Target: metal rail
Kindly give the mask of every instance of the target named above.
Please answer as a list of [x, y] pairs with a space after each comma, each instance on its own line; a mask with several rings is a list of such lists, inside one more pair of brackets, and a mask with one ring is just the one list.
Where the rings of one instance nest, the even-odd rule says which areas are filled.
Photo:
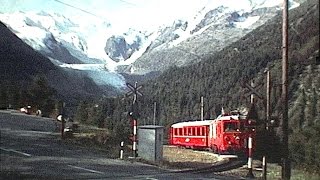
[[211, 166], [205, 167], [203, 168], [193, 169], [178, 171], [177, 173], [187, 172], [194, 173], [208, 173], [221, 172], [230, 170], [235, 169], [241, 167], [247, 163], [246, 161], [242, 159], [233, 158], [231, 159], [227, 159], [216, 163]]

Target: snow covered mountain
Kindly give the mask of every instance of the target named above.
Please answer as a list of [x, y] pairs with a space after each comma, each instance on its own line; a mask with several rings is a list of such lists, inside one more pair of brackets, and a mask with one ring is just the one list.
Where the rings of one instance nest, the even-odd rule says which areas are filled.
[[[144, 74], [155, 71], [162, 71], [174, 65], [181, 66], [197, 62], [209, 55], [215, 53], [231, 43], [236, 41], [254, 29], [270, 19], [279, 12], [282, 1], [278, 0], [258, 0], [224, 1], [210, 0], [206, 6], [196, 12], [190, 12], [190, 17], [175, 20], [172, 24], [166, 25], [159, 27], [157, 31], [146, 31], [142, 29], [138, 30], [129, 27], [126, 32], [122, 32], [116, 31], [111, 23], [104, 19], [93, 18], [89, 20], [74, 19], [57, 13], [39, 12], [28, 12], [0, 13], [0, 21], [4, 22], [16, 35], [36, 50], [47, 56], [57, 65], [66, 68], [88, 71], [89, 76], [98, 84], [110, 84], [120, 89], [125, 86], [125, 78], [118, 73], [140, 74]], [[299, 4], [292, 1], [290, 4], [291, 8], [298, 6]]]
[[[257, 27], [265, 23], [281, 11], [281, 2], [276, 0], [270, 1], [248, 1], [242, 0], [234, 6], [231, 6], [234, 4], [220, 4], [214, 1], [206, 6], [201, 10], [196, 13], [196, 15], [188, 19], [175, 21], [171, 26], [166, 26], [159, 29], [157, 38], [151, 43], [145, 54], [128, 67], [128, 72], [134, 72], [138, 74], [142, 74], [154, 71], [162, 71], [174, 65], [177, 66], [182, 66], [198, 62], [202, 60], [236, 41], [237, 41]], [[300, 4], [292, 1], [290, 4], [290, 8], [295, 8]]]

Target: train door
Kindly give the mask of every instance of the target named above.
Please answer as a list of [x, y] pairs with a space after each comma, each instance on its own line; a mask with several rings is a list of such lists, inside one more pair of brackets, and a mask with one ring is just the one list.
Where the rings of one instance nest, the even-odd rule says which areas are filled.
[[213, 137], [213, 126], [214, 125], [210, 124], [208, 130], [208, 132], [206, 136], [208, 137], [208, 147], [211, 148], [213, 143], [212, 141]]
[[211, 140], [213, 137], [213, 125], [211, 123], [209, 126], [209, 139]]
[[222, 133], [222, 126], [221, 121], [217, 121], [216, 126], [216, 137], [214, 141], [215, 141], [215, 145], [218, 151], [218, 153], [221, 148], [223, 140], [221, 139], [223, 138]]
[[217, 144], [216, 146], [217, 142], [216, 144], [217, 138], [217, 127], [215, 122], [211, 124], [210, 125], [209, 140], [210, 143], [209, 146], [214, 152], [217, 152]]
[[211, 126], [213, 126], [213, 130], [212, 135], [213, 133], [213, 139], [215, 140], [217, 137], [217, 129], [215, 128], [217, 128], [215, 123]]

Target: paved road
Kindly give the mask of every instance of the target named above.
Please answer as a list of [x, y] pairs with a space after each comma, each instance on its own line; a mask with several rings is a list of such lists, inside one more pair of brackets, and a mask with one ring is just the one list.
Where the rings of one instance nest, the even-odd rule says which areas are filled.
[[[55, 121], [48, 118], [43, 118], [12, 112], [4, 111], [0, 111], [0, 143], [1, 163], [0, 167], [1, 173], [0, 179], [218, 179], [214, 174], [206, 174], [178, 173], [167, 170], [161, 169], [157, 167], [137, 162], [131, 162], [114, 159], [108, 159], [105, 153], [99, 151], [77, 146], [70, 145], [61, 140], [59, 134]], [[220, 180], [226, 178], [219, 177]]]

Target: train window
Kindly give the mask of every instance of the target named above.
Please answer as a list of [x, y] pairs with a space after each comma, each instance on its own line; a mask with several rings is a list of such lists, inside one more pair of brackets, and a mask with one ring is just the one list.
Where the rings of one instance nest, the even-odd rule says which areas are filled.
[[178, 133], [179, 135], [183, 135], [182, 132], [182, 128], [179, 128], [179, 132]]
[[238, 126], [236, 122], [228, 122], [224, 123], [224, 130], [225, 132], [236, 131], [238, 130]]

